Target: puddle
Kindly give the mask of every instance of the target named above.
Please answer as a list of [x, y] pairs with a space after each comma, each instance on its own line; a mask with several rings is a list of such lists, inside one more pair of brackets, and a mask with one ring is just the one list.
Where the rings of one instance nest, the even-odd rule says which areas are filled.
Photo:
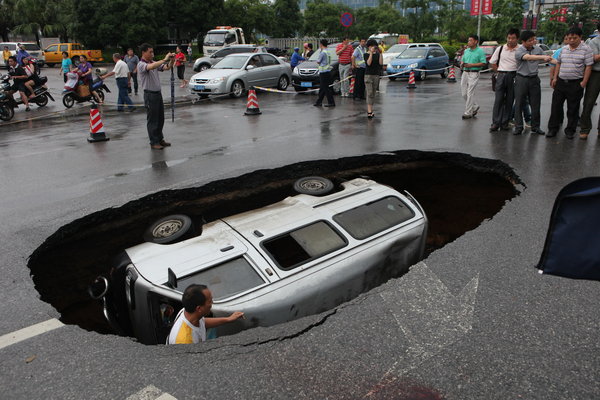
[[157, 192], [119, 207], [99, 211], [65, 225], [45, 241], [31, 256], [28, 264], [35, 286], [43, 300], [49, 303], [61, 313], [61, 322], [101, 333], [113, 333], [103, 317], [100, 303], [89, 298], [86, 287], [99, 275], [107, 273], [114, 256], [124, 249], [142, 242], [142, 234], [149, 224], [161, 217], [172, 214], [188, 214], [194, 221], [203, 218], [208, 222], [219, 218], [262, 207], [296, 194], [291, 187], [298, 177], [317, 175], [324, 176], [337, 183], [365, 175], [376, 181], [393, 187], [399, 191], [407, 190], [416, 198], [426, 211], [429, 221], [429, 230], [425, 256], [454, 240], [499, 212], [506, 202], [518, 194], [516, 187], [522, 184], [511, 168], [500, 161], [476, 158], [464, 154], [409, 151], [398, 151], [332, 160], [304, 162], [269, 170], [259, 170], [239, 177], [212, 182], [201, 187]]

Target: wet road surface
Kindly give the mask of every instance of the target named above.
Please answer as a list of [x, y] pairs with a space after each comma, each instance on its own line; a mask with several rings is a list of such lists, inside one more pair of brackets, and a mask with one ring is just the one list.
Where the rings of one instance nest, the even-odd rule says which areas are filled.
[[[247, 99], [218, 99], [177, 107], [175, 124], [166, 111], [165, 136], [174, 146], [162, 151], [149, 150], [143, 111], [123, 115], [107, 111], [102, 119], [110, 142], [87, 144], [89, 128], [87, 115], [34, 121], [0, 127], [1, 182], [0, 215], [3, 225], [0, 236], [4, 246], [0, 298], [5, 306], [0, 319], [0, 336], [60, 316], [50, 305], [39, 300], [28, 273], [27, 257], [61, 226], [93, 212], [117, 206], [161, 190], [201, 186], [212, 181], [304, 161], [327, 159], [401, 150], [418, 150], [467, 153], [473, 156], [501, 160], [510, 165], [524, 184], [516, 186], [522, 192], [490, 220], [434, 253], [410, 273], [329, 312], [275, 327], [257, 329], [196, 346], [144, 346], [126, 338], [87, 332], [72, 324], [0, 349], [4, 370], [0, 383], [10, 398], [124, 398], [144, 392], [167, 393], [177, 398], [400, 398], [424, 392], [430, 398], [595, 398], [600, 393], [598, 327], [599, 316], [597, 283], [539, 275], [533, 267], [540, 255], [554, 198], [562, 186], [577, 178], [598, 174], [600, 142], [594, 133], [587, 141], [567, 140], [562, 133], [553, 139], [527, 134], [518, 137], [506, 132], [490, 134], [492, 95], [488, 75], [482, 78], [475, 98], [482, 107], [476, 119], [461, 121], [464, 104], [460, 96], [460, 86], [433, 76], [409, 92], [404, 81], [384, 82], [375, 107], [376, 119], [367, 121], [364, 103], [336, 97], [337, 108], [313, 108], [314, 95], [258, 93], [262, 116], [243, 116]], [[551, 92], [543, 71], [542, 129], [549, 118]]]

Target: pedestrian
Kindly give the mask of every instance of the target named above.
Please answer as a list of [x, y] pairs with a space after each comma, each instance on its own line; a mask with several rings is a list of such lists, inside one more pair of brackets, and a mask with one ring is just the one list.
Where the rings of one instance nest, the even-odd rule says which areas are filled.
[[128, 92], [130, 95], [132, 92], [131, 88], [131, 84], [133, 81], [134, 94], [137, 95], [138, 93], [137, 67], [139, 62], [139, 58], [134, 52], [132, 48], [128, 48], [127, 53], [128, 54], [124, 57], [124, 61], [127, 65], [129, 69]]
[[480, 71], [486, 66], [486, 57], [484, 51], [478, 46], [479, 38], [477, 35], [470, 35], [468, 39], [467, 46], [461, 58], [461, 89], [462, 95], [465, 101], [465, 111], [462, 116], [462, 119], [469, 119], [477, 115], [480, 106], [474, 101], [474, 94], [479, 78]]
[[187, 46], [187, 50], [188, 58], [190, 66], [192, 65], [192, 57], [193, 51], [192, 44], [190, 41]]
[[232, 322], [240, 318], [244, 318], [244, 313], [236, 311], [227, 317], [206, 317], [210, 314], [213, 302], [212, 293], [205, 285], [197, 284], [190, 284], [184, 291], [182, 297], [182, 303], [183, 307], [176, 317], [165, 344], [189, 344], [202, 342], [206, 341], [207, 337], [206, 330], [217, 327], [224, 324]]
[[339, 59], [339, 72], [341, 84], [341, 97], [349, 97], [350, 82], [349, 80], [351, 75], [352, 69], [352, 57], [354, 50], [350, 41], [348, 37], [344, 37], [343, 41], [336, 46], [336, 54]]
[[305, 58], [300, 55], [299, 52], [299, 48], [297, 47], [295, 47], [290, 60], [290, 65], [292, 69], [296, 67], [300, 62], [305, 60]]
[[304, 58], [308, 59], [314, 54], [313, 45], [312, 43], [307, 43], [306, 50], [306, 54], [305, 52]]
[[175, 66], [177, 70], [177, 75], [179, 80], [181, 81], [180, 88], [184, 88], [188, 82], [185, 78], [185, 66], [186, 58], [180, 46], [176, 46], [175, 62]]
[[367, 52], [366, 43], [366, 39], [360, 39], [359, 44], [353, 53], [352, 58], [352, 63], [355, 73], [355, 84], [353, 96], [354, 99], [365, 99], [365, 78], [366, 64], [365, 57]]
[[366, 95], [367, 103], [367, 117], [371, 120], [375, 115], [373, 111], [374, 98], [379, 84], [381, 68], [383, 64], [383, 55], [378, 46], [376, 40], [370, 38], [366, 43], [368, 50], [366, 57], [365, 84], [367, 96]]
[[62, 52], [62, 59], [60, 71], [59, 73], [63, 76], [64, 83], [68, 82], [67, 81], [67, 75], [70, 71], [71, 73], [72, 65], [73, 67], [72, 61], [69, 57], [68, 52]]
[[495, 132], [500, 129], [505, 130], [509, 129], [509, 121], [514, 101], [514, 82], [517, 66], [515, 54], [518, 44], [519, 29], [512, 28], [507, 31], [507, 43], [498, 47], [493, 54], [490, 60], [491, 67], [497, 75], [495, 89], [495, 99], [493, 109], [492, 124], [490, 128], [490, 132]]
[[137, 68], [142, 88], [144, 92], [144, 103], [147, 110], [147, 128], [151, 149], [157, 150], [161, 150], [165, 147], [171, 146], [171, 143], [165, 141], [163, 136], [164, 116], [164, 107], [159, 76], [159, 72], [171, 69], [174, 64], [174, 53], [168, 53], [163, 60], [158, 61], [154, 61], [154, 52], [153, 47], [149, 44], [145, 43], [140, 46], [141, 52], [141, 58]]
[[[556, 136], [562, 119], [564, 102], [567, 101], [567, 123], [564, 131], [567, 138], [572, 140], [576, 132], [579, 115], [579, 109], [584, 90], [589, 80], [594, 62], [593, 50], [582, 41], [582, 30], [578, 27], [573, 27], [568, 30], [567, 34], [569, 45], [564, 47], [558, 58], [553, 80], [551, 85], [554, 90], [552, 97], [551, 113], [548, 125], [548, 137]], [[588, 131], [582, 135], [582, 139], [587, 139]]]
[[[594, 63], [592, 69], [585, 91], [580, 127], [581, 127], [580, 135], [580, 139], [586, 140], [592, 127], [591, 115], [592, 110], [600, 92], [600, 35], [598, 35], [589, 42], [589, 45], [592, 50]], [[600, 135], [600, 114], [597, 126], [598, 132]], [[598, 23], [598, 28], [600, 31], [600, 23]]]
[[7, 70], [10, 68], [9, 63], [9, 58], [11, 55], [11, 53], [8, 47], [9, 46], [4, 46], [3, 53], [3, 58], [5, 66]]
[[[563, 38], [563, 40], [562, 45], [557, 48], [554, 52], [552, 56], [553, 60], [558, 60], [559, 55], [562, 51], [563, 47], [568, 46], [568, 38], [566, 34], [565, 34]], [[549, 76], [549, 80], [550, 80], [549, 84], [551, 85], [555, 72], [556, 64], [554, 63], [550, 65]]]
[[515, 56], [517, 63], [517, 73], [515, 79], [515, 122], [513, 134], [518, 135], [523, 134], [523, 104], [528, 96], [530, 104], [532, 116], [531, 121], [531, 133], [536, 133], [541, 135], [545, 134], [540, 127], [540, 113], [541, 91], [540, 80], [538, 76], [538, 69], [540, 61], [546, 63], [553, 62], [551, 56], [545, 55], [540, 47], [535, 45], [536, 41], [535, 33], [527, 30], [521, 33], [520, 39], [522, 43], [517, 49]]
[[332, 68], [331, 63], [331, 55], [327, 47], [329, 42], [325, 39], [320, 39], [320, 53], [317, 60], [320, 82], [318, 98], [314, 106], [321, 106], [324, 98], [326, 95], [328, 103], [324, 107], [335, 107], [335, 104], [333, 96], [333, 90], [331, 86], [332, 82], [331, 75]]
[[122, 112], [124, 111], [124, 105], [127, 104], [130, 112], [134, 111], [135, 109], [127, 91], [129, 78], [129, 69], [126, 63], [121, 59], [121, 55], [118, 53], [113, 53], [113, 60], [115, 64], [114, 70], [100, 77], [103, 80], [113, 75], [115, 76], [116, 82], [118, 89], [117, 111]]
[[23, 58], [27, 57], [27, 59], [31, 57], [29, 53], [25, 50], [24, 45], [18, 42], [17, 47], [16, 58], [19, 65], [19, 66], [23, 66]]
[[21, 66], [18, 64], [16, 56], [9, 56], [8, 62], [9, 66], [9, 70], [8, 74], [13, 80], [13, 85], [9, 89], [7, 93], [12, 98], [13, 93], [19, 92], [26, 111], [30, 111], [29, 103], [27, 93], [27, 88], [25, 84], [29, 79], [29, 77]]

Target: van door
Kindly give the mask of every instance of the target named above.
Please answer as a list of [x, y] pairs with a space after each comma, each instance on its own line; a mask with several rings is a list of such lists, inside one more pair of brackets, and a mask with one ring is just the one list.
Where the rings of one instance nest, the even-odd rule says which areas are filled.
[[59, 47], [59, 45], [55, 44], [56, 45], [51, 45], [46, 48], [45, 51], [45, 58], [46, 64], [50, 64], [59, 63], [61, 62], [61, 53]]

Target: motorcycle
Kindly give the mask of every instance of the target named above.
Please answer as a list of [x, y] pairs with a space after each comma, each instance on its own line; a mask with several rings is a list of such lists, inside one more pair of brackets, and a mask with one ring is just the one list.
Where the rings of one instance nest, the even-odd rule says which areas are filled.
[[[67, 75], [67, 82], [64, 87], [62, 103], [67, 108], [71, 108], [76, 102], [79, 103], [90, 101], [95, 101], [93, 95], [88, 88], [80, 79], [81, 73], [75, 72], [69, 72]], [[105, 91], [109, 93], [112, 91], [105, 85], [103, 80], [99, 78], [93, 79], [92, 90], [96, 92], [100, 100], [103, 102], [105, 97]]]
[[[10, 75], [2, 75], [0, 78], [0, 120], [8, 121], [14, 117], [14, 108], [17, 108], [21, 104], [23, 104], [22, 98], [15, 93], [12, 97], [7, 93], [10, 89]], [[29, 99], [29, 103], [34, 103], [40, 107], [43, 107], [47, 105], [49, 99], [55, 101], [51, 94], [49, 93], [47, 88], [43, 86], [47, 81], [47, 77], [43, 76], [39, 76], [39, 83], [33, 87], [35, 97]]]

